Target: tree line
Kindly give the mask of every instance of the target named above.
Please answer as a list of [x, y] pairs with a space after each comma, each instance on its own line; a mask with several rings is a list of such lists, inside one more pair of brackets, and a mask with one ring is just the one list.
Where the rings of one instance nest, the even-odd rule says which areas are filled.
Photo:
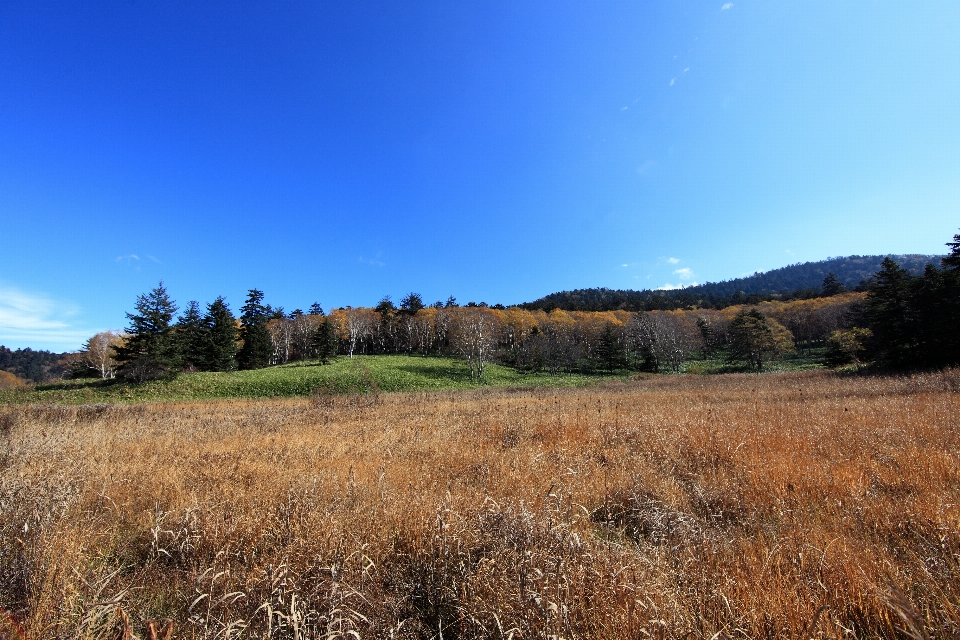
[[453, 297], [426, 307], [417, 293], [407, 294], [397, 307], [387, 295], [374, 307], [340, 308], [327, 313], [316, 303], [306, 313], [298, 309], [289, 314], [265, 304], [263, 291], [251, 289], [237, 317], [221, 296], [203, 308], [191, 301], [177, 318], [178, 307], [162, 284], [138, 298], [125, 333], [109, 332], [94, 335], [74, 358], [78, 375], [116, 376], [135, 383], [174, 375], [183, 371], [226, 371], [257, 368], [302, 360], [315, 360], [321, 365], [338, 356], [351, 358], [358, 354], [448, 355], [464, 359], [472, 377], [481, 378], [488, 363], [495, 362], [523, 370], [557, 373], [623, 370], [679, 371], [690, 358], [725, 354], [726, 359], [757, 369], [786, 354], [825, 345], [832, 332], [845, 327], [844, 321], [864, 294], [850, 293], [815, 300], [763, 303], [754, 307], [642, 312], [582, 312], [527, 310], [519, 307], [503, 308], [471, 303], [461, 307]]
[[[791, 265], [746, 277], [670, 290], [616, 290], [604, 288], [581, 289], [550, 294], [533, 302], [522, 304], [523, 308], [549, 311], [556, 308], [572, 311], [605, 311], [618, 310], [635, 311], [672, 310], [692, 307], [717, 309], [774, 300], [786, 301], [808, 299], [833, 295], [841, 290], [865, 291], [873, 274], [881, 268], [885, 256], [849, 256], [821, 261]], [[899, 264], [913, 275], [921, 274], [929, 262], [939, 260], [939, 256], [904, 255], [895, 257]], [[824, 287], [821, 283], [830, 278], [832, 287]]]
[[960, 233], [947, 243], [951, 253], [940, 260], [940, 268], [928, 263], [921, 275], [913, 275], [892, 258], [886, 258], [870, 282], [864, 303], [856, 309], [850, 320], [851, 327], [831, 337], [831, 356], [833, 363], [854, 362], [870, 360], [888, 368], [901, 369], [940, 367], [960, 364]]
[[236, 317], [222, 296], [203, 307], [191, 301], [180, 314], [162, 282], [149, 293], [139, 296], [125, 333], [105, 332], [92, 337], [81, 352], [71, 355], [75, 375], [117, 376], [134, 382], [172, 376], [182, 371], [225, 371], [256, 368], [315, 358], [321, 365], [340, 355], [351, 358], [358, 354], [456, 355], [465, 361], [473, 377], [482, 377], [486, 364], [495, 362], [523, 370], [557, 373], [624, 370], [680, 372], [691, 358], [718, 358], [756, 370], [790, 353], [822, 350], [826, 363], [835, 366], [873, 362], [889, 368], [938, 367], [960, 363], [960, 238], [957, 234], [939, 268], [929, 263], [921, 275], [912, 275], [890, 257], [883, 260], [880, 270], [865, 283], [863, 292], [849, 292], [834, 274], [828, 273], [821, 284], [821, 296], [796, 300], [770, 300], [740, 306], [643, 311], [577, 311], [532, 309], [471, 303], [461, 307], [454, 298], [427, 306], [419, 294], [410, 292], [396, 306], [388, 295], [374, 307], [341, 308], [325, 313], [319, 304], [289, 313], [264, 303], [264, 292], [252, 288]]

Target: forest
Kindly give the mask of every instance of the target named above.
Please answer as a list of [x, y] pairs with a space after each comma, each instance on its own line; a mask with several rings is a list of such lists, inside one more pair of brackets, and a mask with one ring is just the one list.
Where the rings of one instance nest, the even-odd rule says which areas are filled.
[[892, 369], [939, 367], [960, 362], [956, 327], [960, 325], [960, 235], [956, 235], [939, 267], [929, 264], [916, 276], [888, 256], [860, 291], [848, 292], [836, 274], [827, 273], [817, 297], [733, 305], [719, 309], [695, 306], [667, 311], [565, 311], [469, 304], [461, 307], [453, 297], [427, 307], [418, 293], [406, 294], [396, 306], [388, 295], [374, 307], [338, 308], [326, 314], [319, 304], [289, 313], [266, 304], [263, 291], [251, 288], [237, 318], [222, 296], [203, 308], [191, 301], [181, 314], [162, 284], [138, 298], [127, 332], [99, 334], [89, 340], [83, 352], [71, 355], [74, 373], [139, 382], [173, 376], [182, 371], [224, 371], [259, 368], [313, 358], [323, 365], [335, 357], [362, 354], [452, 355], [464, 359], [473, 378], [482, 378], [486, 364], [493, 362], [521, 370], [560, 373], [625, 370], [680, 373], [692, 358], [720, 358], [742, 370], [762, 371], [767, 364], [792, 353], [818, 353], [825, 365], [860, 367], [865, 364]]
[[[621, 310], [634, 311], [671, 310], [693, 306], [719, 309], [738, 304], [755, 304], [761, 301], [806, 299], [832, 295], [846, 290], [865, 291], [872, 276], [879, 271], [886, 256], [858, 256], [857, 255], [791, 265], [745, 277], [669, 290], [616, 290], [603, 288], [581, 289], [550, 294], [533, 302], [522, 304], [523, 308], [549, 311], [556, 308], [572, 311], [600, 311]], [[941, 256], [912, 255], [889, 256], [912, 275], [921, 275], [927, 264], [940, 262]], [[829, 276], [830, 284], [826, 287], [821, 285]]]
[[[397, 304], [387, 295], [374, 307], [345, 307], [326, 312], [315, 302], [306, 312], [272, 307], [261, 290], [251, 289], [237, 316], [222, 296], [203, 307], [193, 300], [181, 311], [162, 284], [138, 298], [125, 332], [103, 332], [91, 337], [80, 352], [65, 354], [0, 348], [0, 369], [36, 383], [60, 377], [119, 379], [136, 383], [175, 376], [181, 372], [253, 369], [312, 359], [323, 365], [340, 356], [391, 354], [461, 357], [473, 378], [482, 379], [485, 366], [492, 362], [522, 371], [556, 374], [625, 371], [682, 372], [692, 360], [725, 361], [727, 370], [761, 370], [790, 354], [816, 358], [824, 365], [900, 369], [938, 367], [960, 363], [957, 328], [960, 324], [960, 235], [956, 235], [939, 267], [930, 262], [920, 269], [918, 256], [906, 256], [905, 265], [891, 257], [881, 258], [877, 271], [850, 290], [846, 283], [861, 276], [864, 265], [874, 265], [874, 257], [853, 257], [790, 267], [752, 277], [749, 294], [727, 291], [744, 283], [732, 281], [671, 292], [623, 292], [601, 289], [555, 294], [535, 303], [508, 307], [471, 302], [461, 307], [453, 297], [427, 306], [419, 294], [409, 293]], [[792, 295], [768, 293], [776, 283], [799, 283], [828, 267], [838, 267], [843, 276], [827, 271], [818, 288], [796, 289]]]

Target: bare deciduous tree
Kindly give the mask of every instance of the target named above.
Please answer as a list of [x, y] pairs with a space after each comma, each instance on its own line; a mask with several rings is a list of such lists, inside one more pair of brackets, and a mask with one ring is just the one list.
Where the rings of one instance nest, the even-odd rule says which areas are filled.
[[497, 315], [489, 309], [478, 307], [460, 309], [455, 316], [451, 331], [452, 342], [459, 353], [467, 359], [468, 364], [472, 378], [481, 378], [486, 364], [496, 346]]
[[87, 340], [84, 345], [84, 349], [81, 355], [81, 361], [88, 367], [98, 372], [102, 379], [114, 379], [117, 363], [115, 359], [115, 347], [121, 345], [127, 334], [114, 331], [105, 331], [96, 334]]

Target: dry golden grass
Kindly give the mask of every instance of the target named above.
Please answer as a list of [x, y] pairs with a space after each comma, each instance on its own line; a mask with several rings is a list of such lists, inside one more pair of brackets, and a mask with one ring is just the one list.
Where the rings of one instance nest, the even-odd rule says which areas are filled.
[[128, 406], [23, 406], [0, 409], [0, 600], [13, 616], [0, 620], [0, 635], [51, 638], [123, 637], [126, 616], [135, 636], [148, 636], [148, 620], [174, 620], [174, 638], [460, 637], [667, 638], [951, 637], [960, 629], [960, 371], [907, 378], [842, 378], [826, 373], [659, 378], [587, 389], [509, 390]]

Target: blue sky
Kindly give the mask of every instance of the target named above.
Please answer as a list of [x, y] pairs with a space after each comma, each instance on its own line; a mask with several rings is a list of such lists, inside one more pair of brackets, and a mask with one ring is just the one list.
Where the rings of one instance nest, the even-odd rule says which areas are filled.
[[519, 303], [556, 291], [583, 287], [652, 288], [721, 280], [792, 263], [850, 254], [939, 253], [960, 225], [960, 3], [772, 1], [327, 3], [3, 1], [0, 13], [0, 345], [70, 351], [99, 329], [122, 328], [137, 296], [163, 280], [179, 304], [224, 295], [236, 310], [250, 287], [265, 290], [267, 303], [287, 308], [375, 305], [381, 296], [420, 292], [425, 299]]

